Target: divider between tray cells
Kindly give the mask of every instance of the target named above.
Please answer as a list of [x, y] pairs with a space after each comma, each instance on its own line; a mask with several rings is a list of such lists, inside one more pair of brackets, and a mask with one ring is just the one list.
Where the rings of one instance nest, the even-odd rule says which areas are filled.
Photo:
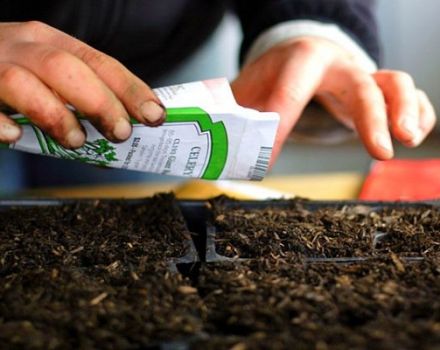
[[[372, 254], [370, 255], [355, 257], [357, 256], [339, 257], [319, 257], [307, 256], [305, 253], [304, 260], [306, 262], [339, 262], [343, 263], [364, 261], [373, 259], [385, 253], [379, 254], [375, 254], [376, 245], [391, 234], [379, 231], [375, 231], [372, 243]], [[216, 240], [215, 240], [217, 229], [215, 225], [208, 225], [206, 233], [206, 262], [236, 261], [253, 259], [251, 258], [232, 258], [219, 254], [216, 249]], [[402, 259], [406, 261], [420, 261], [424, 259], [422, 255], [406, 256], [401, 256]]]
[[244, 260], [248, 260], [250, 259], [242, 258], [233, 258], [227, 257], [223, 255], [218, 254], [216, 250], [215, 236], [216, 234], [216, 227], [212, 225], [208, 225], [207, 227], [206, 234], [206, 262], [230, 262]]
[[[252, 258], [232, 258], [221, 255], [216, 252], [215, 242], [216, 228], [213, 226], [208, 226], [207, 235], [207, 251], [206, 262], [228, 262], [241, 261], [252, 260]], [[336, 257], [338, 258], [324, 257], [321, 258], [317, 257], [309, 257], [305, 256], [303, 261], [307, 264], [308, 263], [352, 263], [370, 261], [377, 259], [377, 256], [353, 257]], [[401, 256], [400, 259], [407, 262], [415, 262], [424, 260], [424, 256]]]
[[[189, 230], [197, 235], [193, 236], [194, 245], [199, 254], [200, 261], [212, 262], [217, 261], [229, 261], [238, 259], [231, 258], [218, 254], [215, 247], [215, 239], [216, 227], [208, 222], [208, 217], [213, 217], [213, 210], [207, 208], [204, 201], [179, 201], [179, 207]], [[235, 207], [251, 209], [264, 209], [270, 206], [281, 208], [287, 208], [291, 205], [291, 201], [242, 201], [238, 203], [233, 199], [225, 203], [225, 207]], [[309, 202], [307, 206], [309, 210], [316, 210], [322, 207], [322, 203]], [[375, 204], [369, 209], [372, 211], [380, 208]], [[341, 202], [333, 203], [332, 201], [333, 205], [343, 206], [345, 204]]]
[[[198, 288], [197, 278], [199, 274], [199, 270], [203, 263], [228, 262], [238, 262], [252, 259], [232, 258], [220, 255], [216, 251], [215, 239], [216, 229], [214, 225], [205, 225], [207, 230], [198, 232], [199, 237], [205, 237], [206, 250], [201, 252], [199, 250], [199, 255], [205, 253], [205, 259], [201, 259], [198, 263], [194, 264], [190, 262], [184, 262], [185, 259], [182, 260], [182, 264], [179, 264], [179, 272], [182, 273], [182, 269], [188, 269], [192, 272], [196, 272], [191, 276], [189, 276], [192, 280], [195, 287]], [[371, 256], [369, 257], [354, 257], [332, 258], [306, 258], [305, 262], [309, 264], [322, 263], [336, 263], [341, 264], [367, 262], [369, 260], [373, 261], [376, 257]], [[175, 348], [175, 345], [182, 346], [182, 349], [190, 348], [191, 340], [188, 342], [171, 342], [162, 344], [160, 348], [163, 349]], [[374, 246], [381, 240], [388, 235], [388, 233], [377, 231], [374, 236], [373, 243]], [[424, 257], [401, 257], [402, 260], [408, 262], [415, 262], [422, 261]], [[188, 277], [187, 273], [183, 273], [184, 275]]]
[[[327, 207], [343, 210], [345, 208], [351, 209], [360, 207], [362, 212], [369, 213], [375, 211], [380, 210], [381, 206], [376, 203], [356, 203], [341, 201], [333, 202], [335, 201], [327, 202], [305, 201], [301, 203], [305, 210], [308, 210], [312, 212]], [[275, 209], [292, 209], [292, 200], [266, 201], [242, 201], [226, 200], [223, 204], [224, 208], [251, 210], [265, 210], [270, 208]], [[230, 258], [217, 253], [215, 238], [217, 228], [214, 223], [211, 227], [208, 228], [207, 245], [207, 252], [210, 261], [221, 261], [233, 259], [233, 260], [237, 260], [237, 258]], [[305, 247], [303, 247], [302, 252], [307, 259], [312, 259], [315, 257], [311, 256], [307, 257], [307, 253]], [[373, 252], [373, 246], [370, 251]], [[326, 257], [318, 257], [324, 259]], [[239, 258], [243, 260], [247, 258]]]
[[[208, 223], [208, 216], [213, 214], [213, 211], [205, 206], [205, 202], [195, 201], [189, 205], [185, 202], [180, 202], [180, 208], [189, 229], [198, 235], [193, 236], [194, 246], [198, 253], [200, 261], [212, 262], [221, 261], [237, 261], [237, 258], [230, 258], [217, 253], [215, 240], [216, 226]], [[347, 205], [361, 205], [369, 212], [378, 211], [390, 205], [397, 208], [404, 208], [415, 204], [401, 203], [373, 203], [343, 202], [327, 203], [305, 202], [304, 205], [306, 209], [314, 211], [321, 208], [331, 205], [341, 208]], [[371, 256], [361, 257], [342, 257], [338, 258], [326, 257], [304, 257], [308, 262], [336, 261], [344, 262], [353, 261], [362, 261], [376, 255], [374, 251], [379, 243], [385, 240], [391, 234], [377, 230], [374, 234], [372, 241], [372, 252]], [[225, 207], [235, 207], [247, 209], [263, 209], [270, 207], [287, 208], [292, 201], [264, 202], [247, 201], [238, 203], [235, 200], [225, 203]], [[418, 260], [423, 259], [420, 249], [413, 253], [420, 254], [408, 257], [408, 260]], [[425, 203], [421, 203], [417, 206], [424, 207]]]
[[205, 332], [200, 332], [200, 334], [187, 337], [180, 340], [158, 342], [154, 344], [150, 344], [147, 348], [157, 350], [189, 350], [192, 348], [192, 344], [197, 343], [195, 342], [200, 341], [207, 340], [208, 336]]
[[[420, 239], [420, 232], [412, 238], [406, 238], [409, 239], [417, 241], [411, 243], [416, 245], [412, 252], [411, 250], [405, 251], [405, 249], [400, 251], [393, 251], [397, 249], [388, 247], [381, 248], [379, 244], [386, 244], [386, 240], [389, 238], [392, 239], [392, 233], [380, 231], [379, 230], [374, 233], [372, 248], [374, 255], [381, 254], [381, 250], [385, 252], [390, 250], [399, 255], [404, 256], [407, 254], [417, 256], [423, 256], [421, 247], [419, 239]], [[403, 239], [402, 244], [406, 243]]]
[[176, 273], [180, 273], [180, 271], [178, 265], [192, 265], [200, 262], [199, 255], [199, 254], [192, 240], [191, 238], [191, 240], [187, 240], [185, 241], [186, 249], [186, 254], [181, 257], [169, 259], [169, 265], [170, 271]]
[[212, 214], [206, 206], [206, 201], [179, 201], [178, 204], [181, 214], [185, 221], [188, 231], [191, 232], [191, 236], [193, 243], [193, 245], [198, 254], [198, 261], [206, 261], [207, 240], [207, 236], [206, 232], [207, 228], [208, 217]]

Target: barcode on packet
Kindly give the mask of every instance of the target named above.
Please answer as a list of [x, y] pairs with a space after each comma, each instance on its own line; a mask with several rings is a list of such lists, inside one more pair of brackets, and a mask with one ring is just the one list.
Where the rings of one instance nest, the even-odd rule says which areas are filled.
[[251, 167], [250, 166], [249, 175], [250, 180], [261, 181], [264, 177], [269, 166], [270, 157], [272, 152], [272, 147], [260, 147], [259, 155], [255, 164], [255, 166]]

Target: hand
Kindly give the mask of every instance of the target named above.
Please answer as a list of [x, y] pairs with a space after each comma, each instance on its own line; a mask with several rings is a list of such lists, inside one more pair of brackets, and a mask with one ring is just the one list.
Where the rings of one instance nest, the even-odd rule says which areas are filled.
[[[129, 115], [145, 125], [156, 125], [162, 122], [165, 116], [165, 112], [158, 99], [150, 88], [115, 59], [58, 30], [39, 22], [27, 22], [23, 23], [0, 23], [0, 101], [29, 117], [32, 122], [48, 133], [67, 148], [78, 148], [85, 142], [85, 135], [78, 121], [64, 104], [69, 103], [86, 115], [93, 124], [105, 137], [114, 142], [123, 141], [131, 135]], [[11, 143], [19, 139], [21, 134], [20, 128], [4, 114], [0, 114], [0, 142]]]
[[319, 102], [339, 120], [347, 126], [356, 130], [369, 153], [375, 158], [385, 160], [393, 157], [393, 150], [391, 135], [406, 146], [413, 147], [419, 145], [433, 128], [436, 119], [434, 110], [425, 93], [415, 87], [413, 80], [408, 74], [399, 71], [381, 70], [371, 74], [362, 69], [353, 57], [343, 49], [324, 39], [304, 37], [277, 45], [253, 62], [246, 65], [231, 86], [239, 104], [263, 111], [274, 111], [279, 113], [281, 118], [273, 152], [272, 163], [280, 151], [283, 144], [309, 101], [314, 98]]

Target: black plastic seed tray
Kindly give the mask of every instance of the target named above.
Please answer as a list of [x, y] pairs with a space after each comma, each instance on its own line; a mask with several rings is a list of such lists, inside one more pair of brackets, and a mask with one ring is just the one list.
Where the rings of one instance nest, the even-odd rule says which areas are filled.
[[[50, 207], [76, 204], [80, 203], [85, 204], [92, 204], [97, 202], [104, 203], [118, 203], [118, 204], [128, 208], [142, 205], [143, 203], [148, 204], [154, 203], [154, 198], [143, 198], [141, 199], [127, 199], [123, 200], [117, 199], [4, 199], [0, 200], [0, 212], [10, 210], [14, 208], [21, 208]], [[184, 255], [172, 258], [170, 261], [170, 267], [172, 271], [176, 271], [176, 265], [179, 264], [194, 263], [199, 261], [198, 249], [195, 248], [195, 243], [199, 244], [199, 238], [192, 237], [185, 242], [186, 247]], [[178, 212], [180, 212], [180, 208], [176, 203], [173, 208]]]
[[[212, 312], [214, 320], [230, 331], [221, 333], [220, 338], [223, 345], [230, 335], [250, 328], [260, 335], [253, 339], [252, 332], [238, 339], [245, 348], [341, 348], [410, 348], [416, 346], [429, 349], [439, 348], [440, 332], [433, 331], [423, 339], [417, 339], [418, 328], [439, 318], [437, 301], [438, 279], [438, 254], [440, 250], [440, 222], [428, 225], [429, 215], [440, 218], [439, 202], [385, 202], [284, 200], [270, 201], [237, 201], [225, 198], [218, 198], [208, 202], [192, 201], [179, 202], [189, 227], [198, 232], [201, 259], [204, 263], [196, 280], [199, 292]], [[289, 241], [295, 238], [294, 233], [308, 231], [301, 219], [307, 220], [307, 213], [315, 214], [330, 209], [328, 215], [344, 213], [373, 220], [377, 225], [366, 238], [369, 242], [362, 248], [357, 240], [342, 252], [337, 249], [316, 249], [316, 244], [305, 248], [301, 240], [296, 245]], [[418, 212], [417, 221], [407, 222], [416, 235], [405, 236], [399, 229], [399, 218], [395, 223], [389, 218], [379, 218], [382, 212]], [[286, 209], [305, 213], [294, 220], [286, 220], [286, 231], [290, 230], [290, 236], [270, 222], [258, 221], [258, 216], [269, 209], [273, 211], [273, 216], [283, 219]], [[341, 230], [331, 226], [324, 214], [322, 235], [332, 235], [337, 244], [339, 235], [343, 233], [344, 219], [340, 220]], [[424, 246], [419, 238], [424, 232], [436, 239], [436, 245]], [[369, 344], [369, 334], [383, 328], [384, 334], [376, 333]], [[407, 337], [411, 323], [418, 322], [412, 334]], [[255, 241], [261, 241], [257, 248], [252, 247]], [[205, 343], [215, 342], [215, 335]], [[238, 219], [232, 214], [240, 210]], [[290, 335], [281, 332], [289, 328]], [[396, 335], [387, 338], [388, 331]], [[255, 221], [261, 223], [260, 227], [253, 225]], [[413, 248], [407, 249], [406, 243], [410, 243]], [[222, 215], [227, 224], [222, 226]], [[296, 230], [301, 224], [304, 231]], [[276, 249], [283, 244], [286, 249]]]
[[[219, 240], [225, 229], [219, 225], [216, 210], [220, 204], [227, 214], [239, 209], [248, 212], [264, 210], [270, 208], [277, 210], [292, 208], [296, 202], [291, 200], [263, 201], [237, 201], [225, 198], [220, 198], [212, 200], [184, 200], [176, 201], [177, 208], [184, 218], [187, 230], [192, 233], [191, 239], [187, 241], [186, 253], [182, 256], [176, 257], [170, 261], [171, 270], [190, 278], [196, 295], [208, 303], [208, 309], [214, 307], [209, 305], [209, 298], [216, 299], [216, 277], [210, 276], [210, 267], [221, 274], [223, 270], [228, 271], [230, 264], [235, 265], [243, 261], [247, 263], [262, 256], [255, 254], [242, 255], [234, 253], [227, 255], [220, 247]], [[298, 245], [292, 247], [299, 250], [293, 252], [302, 255], [304, 259], [298, 261], [298, 267], [303, 263], [311, 265], [310, 276], [318, 276], [321, 267], [316, 264], [323, 263], [328, 265], [328, 269], [332, 269], [332, 264], [340, 265], [347, 263], [358, 265], [370, 260], [375, 263], [392, 250], [386, 245], [387, 233], [378, 230], [371, 236], [372, 252], [363, 255], [363, 251], [356, 255], [335, 254], [331, 256], [305, 250], [298, 249]], [[348, 201], [316, 201], [298, 200], [303, 211], [315, 212], [328, 208], [345, 211], [357, 208], [365, 215], [380, 211], [385, 208], [392, 209], [410, 208], [426, 211], [439, 208], [439, 202], [435, 201], [425, 202], [370, 202]], [[193, 349], [195, 344], [210, 344], [211, 339], [224, 339], [231, 334], [209, 334], [209, 328], [195, 331], [188, 337], [177, 336], [168, 341], [159, 340], [148, 344], [142, 343], [142, 348], [161, 349]], [[7, 211], [13, 208], [59, 206], [66, 204], [87, 203], [94, 203], [95, 199], [80, 200], [68, 199], [29, 199], [17, 200], [0, 200], [0, 211]], [[433, 252], [437, 253], [440, 248], [436, 247], [421, 247], [415, 252], [409, 252], [399, 248], [397, 254], [400, 261], [412, 261], [416, 263], [422, 261]], [[132, 200], [117, 201], [128, 207], [142, 205], [142, 203], [151, 204], [154, 199], [136, 199]], [[210, 310], [208, 317], [208, 322], [213, 322], [212, 318], [219, 310]], [[259, 268], [258, 261], [254, 267], [249, 267], [249, 271], [255, 273]], [[267, 293], [275, 293], [270, 284], [266, 284]], [[235, 285], [231, 285], [230, 292], [241, 291]], [[342, 266], [340, 274], [344, 283], [344, 270]], [[243, 339], [237, 334], [233, 333], [232, 338]], [[185, 287], [184, 292], [193, 293], [191, 289]], [[225, 243], [232, 236], [222, 238]], [[387, 289], [392, 289], [392, 285], [387, 285]], [[225, 302], [229, 301], [225, 293]], [[219, 309], [223, 309], [223, 305], [218, 305]], [[257, 276], [254, 283], [259, 283]], [[279, 283], [279, 279], [275, 279], [275, 283]], [[218, 288], [226, 287], [219, 284]], [[99, 200], [110, 202], [114, 200]], [[169, 296], [164, 295], [164, 301]], [[195, 314], [190, 317], [200, 317]], [[231, 342], [230, 347], [236, 343]], [[336, 266], [335, 271], [339, 271]]]
[[[252, 230], [265, 232], [263, 239], [272, 240], [286, 246], [285, 251], [296, 252], [308, 262], [352, 262], [368, 260], [393, 252], [397, 254], [404, 260], [418, 261], [431, 252], [439, 252], [439, 246], [429, 247], [423, 246], [419, 239], [424, 232], [416, 232], [412, 235], [405, 236], [400, 232], [399, 223], [400, 218], [394, 219], [390, 217], [374, 220], [377, 227], [366, 235], [359, 227], [355, 227], [359, 232], [343, 232], [347, 228], [342, 224], [351, 216], [376, 216], [385, 215], [385, 211], [414, 211], [429, 214], [431, 209], [439, 208], [439, 201], [415, 202], [386, 202], [340, 201], [278, 200], [274, 201], [238, 201], [226, 198], [220, 198], [213, 200], [209, 204], [197, 201], [186, 201], [179, 203], [189, 226], [197, 231], [199, 238], [206, 236], [198, 245], [202, 247], [206, 243], [206, 249], [198, 250], [202, 261], [214, 262], [231, 259], [254, 258], [264, 254], [264, 250], [241, 254], [235, 251], [228, 255], [223, 247], [240, 236], [247, 236], [239, 242], [243, 246], [252, 242], [243, 243], [246, 239], [253, 240], [258, 240], [258, 234], [253, 237]], [[353, 248], [349, 247], [348, 251], [338, 251], [338, 248], [332, 248], [332, 242], [321, 241], [330, 248], [317, 249], [306, 245], [303, 241], [289, 242], [295, 235], [308, 230], [307, 216], [296, 218], [292, 223], [285, 219], [285, 228], [291, 237], [278, 237], [283, 233], [271, 228], [271, 223], [257, 227], [251, 225], [255, 215], [259, 215], [268, 210], [273, 210], [275, 214], [286, 209], [301, 212], [315, 213], [328, 209], [329, 213], [323, 215], [321, 219], [323, 223], [321, 231], [313, 239], [327, 238], [333, 234], [334, 245], [338, 244], [341, 236], [345, 234]], [[326, 215], [345, 215], [341, 221], [342, 227], [326, 227]], [[214, 217], [220, 213], [233, 223], [227, 224], [226, 230], [234, 228], [225, 235], [225, 227], [219, 223], [219, 217]], [[247, 219], [237, 220], [230, 214], [236, 210], [240, 210]], [[430, 227], [430, 234], [436, 235], [436, 227]], [[415, 230], [421, 230], [415, 223], [411, 228]], [[351, 234], [357, 239], [351, 239]], [[203, 259], [203, 252], [207, 253]]]
[[[215, 246], [215, 240], [217, 232], [222, 230], [214, 222], [214, 211], [212, 207], [212, 201], [196, 200], [178, 200], [176, 202], [189, 230], [192, 234], [191, 239], [188, 243], [188, 253], [184, 256], [176, 258], [178, 263], [185, 263], [214, 261], [217, 254]], [[316, 211], [325, 208], [344, 209], [361, 206], [372, 212], [386, 208], [393, 209], [410, 208], [421, 209], [440, 208], [440, 201], [410, 202], [377, 202], [355, 201], [317, 201], [301, 200], [301, 205], [305, 210]], [[60, 206], [64, 204], [85, 203], [93, 203], [98, 199], [2, 199], [0, 203], [0, 212], [13, 208], [24, 207]], [[262, 210], [266, 208], [287, 209], [292, 207], [292, 200], [238, 200], [222, 198], [222, 205], [231, 210], [237, 209], [250, 210]], [[151, 203], [152, 198], [123, 200], [123, 202], [127, 207], [144, 203]], [[319, 261], [326, 258], [337, 261], [342, 261], [353, 258], [362, 260], [368, 257], [335, 257], [315, 256], [310, 258]], [[379, 231], [374, 239], [378, 242], [387, 236]], [[101, 202], [109, 202], [116, 201], [121, 204], [120, 199], [100, 199]]]
[[[120, 209], [118, 220], [126, 213], [142, 208], [143, 204], [151, 207], [157, 203], [155, 198], [129, 200], [109, 199], [6, 199], [0, 201], [0, 213], [5, 227], [1, 229], [3, 249], [0, 255], [0, 280], [4, 287], [0, 299], [0, 348], [20, 347], [39, 348], [64, 348], [57, 345], [58, 337], [68, 329], [77, 330], [82, 334], [87, 327], [77, 323], [80, 317], [74, 307], [69, 317], [63, 308], [58, 317], [52, 308], [79, 302], [78, 310], [90, 310], [90, 323], [100, 317], [104, 320], [102, 333], [90, 333], [85, 342], [70, 344], [69, 348], [132, 348], [125, 343], [111, 343], [112, 334], [106, 334], [114, 325], [105, 326], [105, 322], [114, 322], [120, 317], [122, 321], [118, 327], [124, 327], [123, 319], [132, 317], [127, 313], [135, 304], [142, 311], [142, 299], [158, 304], [169, 303], [167, 312], [175, 313], [189, 327], [197, 327], [193, 330], [184, 330], [165, 341], [146, 342], [146, 336], [139, 336], [140, 332], [133, 332], [140, 338], [133, 341], [131, 333], [126, 337], [140, 348], [163, 349], [185, 349], [191, 340], [199, 338], [197, 314], [198, 306], [192, 306], [191, 300], [198, 300], [191, 287], [191, 281], [180, 278], [180, 274], [191, 277], [195, 273], [199, 257], [190, 232], [186, 227], [179, 208], [174, 199], [169, 200], [172, 206], [164, 216], [171, 212], [179, 223], [184, 239], [178, 238], [165, 241], [177, 246], [170, 251], [183, 252], [174, 256], [166, 255], [166, 259], [155, 268], [155, 258], [145, 260], [146, 268], [142, 268], [143, 260], [135, 257], [148, 255], [161, 256], [160, 251], [148, 251], [148, 247], [142, 246], [142, 223], [137, 227], [132, 223], [126, 227], [119, 221], [115, 227], [122, 230], [119, 236], [110, 223], [105, 223], [106, 229], [98, 232], [108, 232], [111, 236], [108, 241], [102, 235], [95, 240], [89, 231], [81, 241], [81, 231], [69, 230], [69, 236], [63, 237], [63, 225], [96, 217], [87, 213], [82, 218], [77, 216], [77, 205], [80, 213], [84, 213], [84, 209], [92, 211], [97, 204], [110, 209], [114, 203]], [[22, 225], [9, 225], [8, 220], [22, 214], [22, 221], [38, 223], [43, 207], [52, 213], [56, 213], [60, 223], [50, 221], [51, 225], [38, 224], [35, 231], [22, 231]], [[140, 322], [159, 322], [162, 332], [168, 332], [168, 320], [174, 319], [171, 314], [159, 316], [137, 313]], [[157, 232], [172, 236], [161, 221]], [[47, 331], [53, 336], [47, 337], [39, 331], [42, 323], [47, 325]], [[107, 247], [112, 244], [110, 253], [100, 251], [99, 244]], [[33, 237], [34, 232], [37, 238], [47, 235], [48, 239], [42, 243]], [[102, 222], [95, 222], [86, 226], [94, 232], [94, 225], [99, 226]], [[115, 303], [121, 316], [112, 316]], [[71, 290], [63, 297], [63, 284]], [[10, 235], [16, 237], [10, 245], [6, 238]], [[100, 316], [100, 306], [110, 317]], [[75, 234], [78, 234], [78, 244], [72, 247], [72, 242], [76, 242]], [[132, 228], [137, 229], [132, 237], [128, 231]], [[163, 290], [154, 291], [155, 285], [160, 285]], [[30, 311], [36, 308], [39, 312], [33, 316]], [[109, 220], [112, 216], [111, 212], [103, 216]], [[114, 245], [120, 238], [122, 243], [120, 247]], [[26, 299], [26, 292], [36, 300]], [[64, 208], [65, 212], [57, 211], [56, 207]], [[154, 304], [146, 310], [155, 310]], [[92, 257], [88, 251], [93, 251], [96, 255]], [[154, 239], [149, 230], [149, 240]], [[151, 325], [146, 324], [145, 329], [151, 329]], [[92, 249], [83, 242], [90, 242]], [[124, 333], [120, 328], [115, 334]], [[185, 298], [190, 301], [182, 303]], [[133, 252], [128, 255], [127, 249]], [[189, 337], [183, 335], [190, 333]]]

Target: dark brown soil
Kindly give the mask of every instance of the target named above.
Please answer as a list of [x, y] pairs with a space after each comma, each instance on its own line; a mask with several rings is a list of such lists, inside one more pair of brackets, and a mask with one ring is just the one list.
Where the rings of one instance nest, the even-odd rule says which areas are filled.
[[413, 208], [385, 208], [375, 209], [360, 205], [340, 208], [330, 207], [312, 211], [307, 209], [301, 201], [292, 201], [288, 207], [273, 206], [265, 209], [255, 209], [235, 208], [230, 205], [224, 205], [222, 199], [214, 203], [214, 223], [217, 228], [216, 240], [216, 249], [219, 254], [229, 257], [254, 258], [274, 254], [281, 257], [287, 252], [295, 252], [307, 257], [331, 258], [376, 256], [390, 252], [403, 256], [418, 256], [440, 251], [440, 242], [438, 236], [440, 229], [440, 210], [436, 208], [417, 209]]
[[[207, 307], [211, 338], [197, 346], [223, 349], [228, 346], [242, 349], [440, 349], [440, 343], [440, 232], [440, 210], [427, 206], [373, 208], [361, 205], [337, 207], [333, 206], [312, 209], [307, 201], [283, 202], [261, 209], [222, 198], [212, 202], [216, 230], [215, 247], [218, 253], [227, 257], [241, 259], [213, 263], [202, 268], [198, 286]], [[332, 258], [340, 259], [338, 263], [332, 262]]]
[[208, 317], [212, 338], [195, 346], [201, 349], [206, 347], [224, 349], [228, 346], [240, 349], [418, 349], [438, 349], [440, 345], [440, 276], [439, 261], [404, 262], [394, 255], [388, 259], [349, 264], [317, 263], [303, 265], [289, 261], [280, 269], [278, 259], [242, 261], [238, 263], [219, 263], [206, 266], [202, 271], [199, 287], [209, 312]]
[[43, 349], [62, 348], [96, 348], [119, 349], [137, 348], [162, 340], [172, 340], [198, 333], [202, 329], [200, 300], [190, 282], [178, 274], [170, 272], [171, 258], [180, 257], [186, 253], [189, 234], [171, 196], [159, 196], [149, 204], [129, 205], [123, 202], [98, 202], [67, 205], [60, 207], [17, 209], [0, 213], [0, 335], [0, 348], [39, 348]]
[[0, 349], [138, 349], [166, 345], [165, 349], [219, 349], [440, 349], [440, 209], [428, 206], [373, 208], [361, 205], [338, 208], [332, 206], [313, 208], [305, 200], [278, 203], [264, 209], [251, 209], [237, 201], [232, 208], [223, 198], [211, 203], [217, 232], [215, 238], [217, 252], [231, 258], [190, 266], [191, 280], [174, 271], [176, 259], [187, 254], [190, 235], [172, 195], [163, 195], [143, 202], [109, 201], [82, 202], [55, 207], [18, 209], [0, 211]]

